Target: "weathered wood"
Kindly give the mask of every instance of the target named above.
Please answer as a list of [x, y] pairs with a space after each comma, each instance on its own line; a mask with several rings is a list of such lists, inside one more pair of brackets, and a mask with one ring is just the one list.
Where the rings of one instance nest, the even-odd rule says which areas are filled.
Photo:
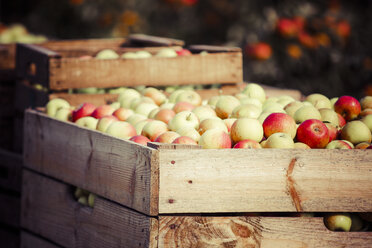
[[372, 212], [372, 152], [365, 150], [349, 150], [313, 149], [309, 150], [291, 149], [261, 149], [257, 150], [233, 149], [188, 150], [186, 153], [175, 150], [163, 149], [159, 151], [159, 213], [194, 213], [233, 212], [273, 212], [284, 211], [292, 212], [296, 211], [315, 212], [319, 211], [350, 212]]
[[238, 47], [225, 47], [221, 46], [203, 45], [192, 45], [188, 47], [190, 51], [195, 52], [204, 52], [202, 51], [211, 52], [241, 52], [242, 49]]
[[85, 189], [102, 196], [149, 215], [156, 215], [158, 203], [158, 182], [157, 151], [139, 144], [110, 136], [103, 133], [82, 128], [72, 123], [58, 121], [35, 111], [27, 110], [25, 115], [24, 158], [24, 166]]
[[0, 44], [0, 71], [14, 70], [15, 66], [15, 50], [16, 52], [15, 44]]
[[226, 83], [234, 83], [242, 81], [242, 57], [241, 53], [216, 53], [205, 55], [180, 56], [173, 58], [167, 58], [153, 57], [145, 59], [135, 59], [128, 60], [124, 59], [102, 60], [93, 59], [89, 60], [84, 60], [73, 58], [50, 59], [50, 65], [49, 69], [50, 73], [49, 84], [51, 89], [58, 90], [72, 88], [99, 87], [105, 88], [121, 86], [125, 85], [130, 86], [147, 85], [149, 86], [172, 85]]
[[371, 247], [372, 239], [372, 233], [364, 232], [345, 233], [337, 232], [332, 232], [326, 229], [323, 223], [323, 219], [318, 217], [309, 218], [269, 217], [203, 217], [163, 216], [159, 216], [159, 247], [167, 248], [174, 247], [234, 247], [238, 248], [257, 247], [265, 248], [280, 247], [341, 247]]
[[20, 247], [23, 248], [60, 248], [60, 246], [56, 246], [56, 245], [42, 238], [25, 231], [22, 231], [21, 234], [21, 241], [20, 239], [21, 244]]
[[184, 46], [184, 41], [176, 39], [166, 38], [164, 37], [152, 36], [144, 34], [133, 34], [128, 36], [128, 45], [138, 45], [143, 47], [146, 46]]
[[191, 149], [201, 149], [202, 147], [198, 145], [194, 145], [180, 144], [171, 144], [163, 143], [153, 142], [149, 142], [148, 141], [147, 146], [155, 149], [174, 149], [178, 150]]
[[23, 160], [22, 155], [17, 153], [12, 152], [2, 149], [0, 149], [0, 188], [2, 188], [19, 192], [21, 188], [21, 172]]
[[29, 171], [25, 169], [23, 179], [23, 185], [21, 221], [22, 227], [48, 239], [62, 246], [71, 248], [82, 247], [149, 247], [153, 231], [157, 233], [157, 229], [151, 229], [151, 227], [156, 227], [157, 220], [131, 210], [100, 197], [96, 197], [93, 209], [82, 205], [75, 200], [73, 196], [73, 187]]
[[0, 223], [3, 224], [16, 228], [19, 228], [20, 220], [20, 199], [19, 195], [11, 194], [1, 191], [0, 194]]
[[19, 248], [20, 238], [19, 232], [5, 228], [0, 226], [0, 243], [1, 247], [8, 248]]

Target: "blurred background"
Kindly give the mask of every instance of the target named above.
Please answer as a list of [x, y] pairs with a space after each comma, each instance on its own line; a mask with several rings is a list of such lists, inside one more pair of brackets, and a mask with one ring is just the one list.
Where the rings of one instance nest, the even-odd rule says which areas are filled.
[[278, 87], [299, 89], [305, 95], [317, 92], [332, 97], [348, 94], [357, 97], [372, 95], [372, 16], [372, 1], [367, 0], [349, 1], [334, 0], [322, 1], [287, 0], [281, 1], [269, 0], [265, 1], [253, 0], [119, 0], [61, 0], [57, 1], [39, 0], [1, 0], [0, 5], [0, 42], [7, 42], [1, 36], [1, 32], [14, 23], [22, 23], [31, 33], [44, 35], [51, 39], [103, 38], [114, 37], [123, 37], [133, 33], [140, 33], [182, 39], [188, 44], [228, 45], [242, 47], [244, 55], [244, 80]]

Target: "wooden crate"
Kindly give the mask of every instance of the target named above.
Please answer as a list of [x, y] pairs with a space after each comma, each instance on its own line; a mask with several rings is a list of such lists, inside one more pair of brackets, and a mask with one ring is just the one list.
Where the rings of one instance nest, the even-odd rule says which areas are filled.
[[[101, 197], [97, 197], [93, 208], [82, 205], [75, 200], [73, 194], [74, 187], [63, 182], [47, 177], [26, 169], [23, 173], [22, 218], [22, 227], [55, 243], [65, 248], [86, 247], [165, 247], [288, 247], [370, 247], [372, 240], [372, 234], [367, 232], [349, 233], [331, 232], [325, 228], [322, 218], [318, 217], [305, 218], [297, 217], [250, 217], [243, 214], [229, 215], [160, 215], [151, 217], [130, 209]], [[24, 239], [22, 234], [22, 247], [26, 247]]]
[[[180, 56], [173, 58], [169, 58], [153, 57], [145, 59], [111, 59], [107, 60], [91, 59], [80, 59], [79, 56], [68, 54], [54, 50], [31, 45], [18, 44], [17, 47], [17, 77], [28, 80], [32, 83], [39, 83], [51, 90], [65, 90], [71, 88], [78, 88], [95, 87], [106, 88], [122, 86], [148, 85], [146, 86], [200, 84], [233, 83], [243, 82], [242, 71], [242, 54], [240, 48], [235, 48], [208, 46], [191, 46], [190, 50], [198, 52], [202, 49], [210, 53], [205, 55], [197, 53], [190, 56]], [[155, 53], [164, 47], [139, 47], [123, 47], [115, 49], [119, 54], [129, 51], [146, 50], [152, 53]], [[179, 47], [179, 43], [174, 42], [168, 44]], [[84, 53], [90, 55], [95, 55], [95, 52]]]
[[41, 248], [60, 248], [60, 246], [53, 243], [41, 237], [34, 234], [32, 234], [26, 231], [21, 231], [21, 235], [20, 239], [21, 239], [20, 243], [20, 248], [36, 248], [34, 247]]
[[100, 132], [79, 127], [75, 124], [59, 121], [32, 110], [27, 110], [25, 118], [25, 137], [24, 164], [29, 168], [90, 191], [150, 216], [161, 214], [193, 213], [248, 212], [372, 212], [372, 154], [371, 150], [277, 149], [248, 150], [244, 149], [195, 149], [179, 150], [184, 146], [177, 146], [178, 149], [170, 149], [165, 145], [155, 148], [142, 146], [133, 142], [115, 138]]

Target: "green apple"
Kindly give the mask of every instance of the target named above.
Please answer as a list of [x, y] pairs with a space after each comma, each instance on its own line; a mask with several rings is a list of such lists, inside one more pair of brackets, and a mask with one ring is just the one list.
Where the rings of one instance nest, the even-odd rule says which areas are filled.
[[119, 58], [119, 56], [114, 50], [110, 49], [106, 49], [102, 50], [98, 53], [97, 54], [95, 57], [95, 58], [100, 59], [115, 59]]
[[261, 103], [264, 103], [266, 99], [266, 94], [263, 88], [259, 85], [255, 83], [248, 83], [242, 92], [244, 94], [245, 94], [251, 98], [255, 98], [259, 100], [260, 100]]
[[156, 55], [154, 56], [159, 57], [164, 57], [169, 58], [176, 57], [178, 56], [175, 50], [171, 48], [164, 48], [160, 50], [156, 53]]
[[74, 90], [77, 92], [75, 93], [84, 94], [97, 94], [98, 92], [98, 88], [94, 87], [89, 87], [85, 88], [81, 88]]
[[137, 59], [138, 57], [136, 53], [134, 52], [126, 52], [120, 56], [122, 57], [120, 58], [127, 59]]
[[88, 206], [92, 208], [94, 207], [95, 198], [96, 198], [95, 194], [91, 193], [89, 193], [88, 198]]
[[141, 58], [148, 58], [152, 57], [151, 53], [150, 53], [147, 51], [138, 51], [136, 52], [137, 58], [143, 59]]
[[86, 116], [78, 119], [75, 123], [79, 126], [84, 127], [95, 130], [98, 122], [98, 119], [95, 118], [90, 116]]
[[346, 213], [333, 213], [326, 215], [324, 218], [324, 222], [327, 228], [332, 231], [342, 231], [346, 232], [350, 231], [352, 223], [351, 217], [350, 214]]
[[294, 117], [295, 120], [297, 124], [299, 124], [309, 119], [314, 119], [321, 120], [321, 115], [318, 109], [313, 106], [302, 106], [295, 112]]
[[342, 129], [341, 132], [341, 138], [349, 141], [355, 145], [362, 142], [366, 142], [371, 143], [371, 141], [372, 137], [371, 132], [367, 125], [361, 121], [357, 120], [348, 122]]
[[360, 120], [370, 129], [371, 133], [372, 131], [372, 114], [365, 116]]
[[323, 95], [318, 93], [314, 93], [306, 97], [305, 101], [309, 102], [315, 107], [318, 109], [323, 108], [327, 108], [331, 109], [332, 107], [332, 105], [330, 101], [327, 97]]
[[278, 132], [279, 133], [274, 133], [269, 136], [265, 144], [265, 148], [280, 148], [284, 149], [289, 148], [294, 148], [294, 142], [290, 134], [286, 133], [282, 133]]
[[83, 205], [86, 206], [88, 205], [88, 200], [86, 196], [81, 196], [78, 198], [78, 202]]
[[63, 108], [68, 109], [70, 108], [70, 104], [65, 100], [60, 98], [56, 98], [49, 101], [46, 106], [46, 111], [47, 115], [51, 117], [55, 117], [56, 114], [59, 109]]

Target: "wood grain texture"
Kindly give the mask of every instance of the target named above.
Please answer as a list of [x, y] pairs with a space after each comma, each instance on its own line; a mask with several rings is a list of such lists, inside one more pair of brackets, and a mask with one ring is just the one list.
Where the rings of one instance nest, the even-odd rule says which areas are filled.
[[158, 182], [157, 151], [139, 144], [110, 136], [103, 133], [82, 128], [72, 123], [58, 121], [35, 111], [27, 110], [25, 116], [24, 157], [24, 166], [87, 190], [149, 215], [156, 215], [158, 203]]
[[15, 56], [16, 48], [15, 44], [0, 44], [0, 71], [10, 70], [14, 70], [15, 68]]
[[20, 208], [21, 200], [19, 195], [8, 194], [4, 192], [0, 192], [0, 223], [3, 224], [16, 228], [19, 228], [20, 220]]
[[25, 231], [22, 231], [21, 234], [21, 238], [20, 242], [21, 242], [20, 248], [60, 248], [60, 246], [57, 246], [50, 242], [42, 238]]
[[2, 227], [0, 227], [0, 243], [1, 247], [8, 248], [19, 248], [20, 242], [20, 237], [19, 232]]
[[21, 172], [23, 161], [22, 155], [17, 153], [12, 152], [2, 149], [0, 149], [0, 188], [19, 192], [21, 188]]
[[95, 204], [93, 208], [87, 207], [80, 204], [73, 198], [73, 187], [46, 177], [37, 174], [25, 169], [23, 180], [21, 223], [22, 227], [50, 240], [64, 247], [72, 248], [81, 247], [95, 247], [99, 248], [110, 247], [149, 247], [151, 232], [158, 231], [151, 228], [151, 222], [157, 220], [131, 210], [112, 202], [99, 197], [95, 198]]
[[194, 216], [190, 217], [178, 216], [159, 216], [159, 247], [217, 247], [252, 248], [258, 247], [263, 248], [281, 247], [286, 248], [295, 248], [342, 247], [371, 247], [372, 239], [372, 233], [364, 232], [345, 233], [339, 232], [332, 232], [326, 229], [323, 223], [323, 219], [315, 217], [311, 218], [269, 217], [198, 217]]
[[312, 212], [320, 211], [325, 212], [372, 212], [372, 152], [367, 150], [336, 150], [314, 149], [310, 150], [288, 149], [261, 149], [257, 150], [233, 149], [188, 150], [186, 153], [175, 150], [163, 149], [159, 151], [159, 213], [197, 213], [230, 212], [278, 212], [282, 211], [295, 212], [299, 211]]
[[203, 84], [220, 83], [231, 83], [242, 82], [242, 53], [219, 53], [204, 55], [181, 56], [173, 58], [165, 58], [153, 57], [146, 59], [127, 60], [125, 59], [101, 60], [94, 59], [88, 60], [82, 60], [73, 58], [51, 59], [49, 68], [50, 76], [49, 81], [50, 89], [59, 90], [77, 87], [81, 88], [88, 87], [100, 87], [104, 88], [122, 86], [131, 86], [146, 85], [150, 86], [167, 85]]

